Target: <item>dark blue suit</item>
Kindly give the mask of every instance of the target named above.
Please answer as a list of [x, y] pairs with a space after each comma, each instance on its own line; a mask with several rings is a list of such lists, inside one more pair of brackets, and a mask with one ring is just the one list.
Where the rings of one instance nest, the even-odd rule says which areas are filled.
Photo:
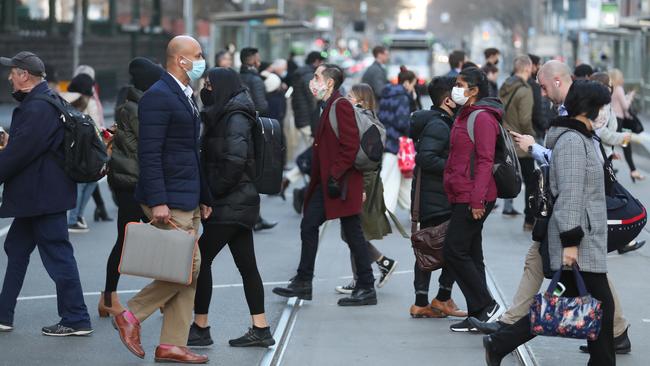
[[62, 325], [74, 328], [90, 328], [90, 321], [84, 301], [77, 267], [67, 229], [66, 211], [76, 205], [76, 184], [66, 176], [62, 168], [64, 131], [57, 110], [45, 101], [34, 99], [35, 94], [52, 94], [45, 81], [36, 86], [13, 112], [9, 142], [6, 148], [0, 152], [0, 184], [4, 184], [3, 201], [0, 210], [0, 217], [15, 217], [6, 238], [4, 248], [9, 258], [0, 299], [0, 323], [13, 324], [16, 301], [21, 289], [31, 254], [37, 246], [45, 269], [56, 284], [58, 307]]
[[153, 86], [145, 92], [138, 105], [139, 131], [138, 153], [139, 167], [139, 179], [136, 189], [136, 200], [149, 207], [165, 204], [170, 208], [186, 211], [193, 211], [199, 206], [199, 202], [209, 204], [210, 200], [206, 184], [200, 171], [199, 157], [200, 117], [197, 109], [184, 93], [177, 82], [169, 73], [165, 72]]

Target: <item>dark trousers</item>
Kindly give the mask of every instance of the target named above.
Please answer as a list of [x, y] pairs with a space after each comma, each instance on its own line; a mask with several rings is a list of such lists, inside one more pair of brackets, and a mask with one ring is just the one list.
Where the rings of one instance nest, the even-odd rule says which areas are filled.
[[245, 295], [251, 316], [265, 313], [264, 304], [264, 290], [262, 280], [257, 267], [254, 249], [253, 233], [251, 229], [236, 225], [203, 224], [204, 231], [199, 240], [199, 247], [201, 255], [201, 264], [197, 284], [194, 309], [196, 314], [208, 314], [212, 293], [212, 277], [211, 266], [214, 259], [227, 244], [242, 278]]
[[101, 210], [105, 210], [105, 204], [101, 194], [101, 190], [98, 184], [92, 194], [93, 199], [97, 208]]
[[0, 297], [0, 322], [7, 324], [13, 324], [15, 306], [24, 281], [31, 253], [37, 246], [43, 264], [50, 277], [54, 282], [56, 286], [58, 314], [61, 318], [60, 324], [73, 328], [89, 328], [91, 325], [84, 299], [77, 266], [68, 234], [66, 212], [54, 214], [23, 218], [15, 218], [7, 235], [4, 246], [8, 259], [4, 281]]
[[[613, 296], [609, 287], [606, 274], [602, 273], [595, 273], [581, 272], [588, 292], [595, 298], [602, 302], [603, 315], [600, 334], [596, 341], [588, 341], [590, 357], [588, 365], [593, 366], [610, 366], [616, 364], [613, 330], [614, 306]], [[513, 351], [520, 345], [534, 338], [530, 331], [531, 324], [529, 317], [525, 316], [513, 324], [503, 328], [491, 336], [494, 341], [496, 355], [504, 356]], [[567, 287], [563, 296], [570, 297], [575, 297], [579, 295], [572, 271], [563, 271], [560, 281]]]
[[[631, 171], [635, 171], [636, 169], [635, 164], [633, 159], [632, 150], [631, 144], [627, 143], [629, 144], [625, 147], [623, 147], [624, 156], [630, 170]], [[618, 124], [617, 132], [621, 132], [623, 128], [624, 119], [617, 118]]]
[[[419, 268], [416, 263], [414, 266], [414, 288], [416, 294], [428, 295], [432, 272], [428, 271], [424, 271]], [[451, 291], [453, 287], [454, 281], [453, 275], [451, 273], [446, 267], [443, 267], [438, 280], [440, 287]], [[422, 222], [421, 221], [420, 228], [425, 228], [439, 225], [450, 219], [450, 215], [445, 215], [445, 216], [433, 218]]]
[[[304, 214], [301, 223], [301, 236], [302, 244], [300, 264], [297, 273], [297, 279], [305, 281], [311, 281], [313, 277], [319, 238], [319, 228], [326, 221], [325, 206], [323, 194], [321, 186], [317, 186], [314, 192], [304, 210]], [[347, 243], [353, 255], [357, 270], [356, 275], [358, 279], [356, 285], [359, 288], [374, 288], [374, 279], [370, 263], [367, 244], [362, 231], [360, 215], [340, 218], [341, 226], [347, 240]]]
[[482, 246], [482, 231], [484, 222], [494, 206], [494, 201], [487, 204], [485, 215], [481, 220], [473, 220], [469, 204], [452, 204], [452, 213], [445, 243], [444, 251], [446, 266], [458, 284], [465, 297], [470, 316], [475, 316], [494, 301], [487, 287], [485, 268]]
[[117, 238], [107, 262], [105, 288], [104, 292], [116, 292], [120, 276], [118, 269], [121, 257], [126, 225], [130, 222], [134, 222], [147, 221], [146, 217], [140, 205], [134, 198], [134, 190], [114, 189], [113, 191], [118, 207], [117, 230]]
[[521, 167], [522, 176], [524, 183], [525, 188], [524, 193], [525, 193], [524, 200], [524, 207], [525, 222], [530, 224], [534, 224], [534, 213], [528, 202], [528, 198], [532, 193], [535, 186], [534, 175], [535, 166], [534, 163], [534, 159], [529, 157], [524, 158], [519, 158], [519, 162]]

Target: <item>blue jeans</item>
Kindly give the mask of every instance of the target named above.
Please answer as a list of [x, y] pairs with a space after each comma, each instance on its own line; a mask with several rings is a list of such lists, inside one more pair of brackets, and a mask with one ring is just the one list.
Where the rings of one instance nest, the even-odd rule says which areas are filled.
[[8, 260], [2, 290], [0, 294], [0, 323], [12, 326], [14, 319], [14, 310], [16, 306], [18, 296], [22, 287], [31, 254], [37, 246], [41, 260], [45, 268], [56, 287], [58, 313], [61, 318], [60, 323], [65, 326], [76, 328], [90, 328], [91, 324], [84, 300], [76, 262], [74, 257], [72, 245], [69, 240], [66, 223], [65, 212], [54, 214], [14, 219], [5, 241], [4, 247]]
[[71, 209], [68, 213], [68, 225], [73, 225], [78, 222], [76, 218], [83, 217], [84, 212], [85, 208], [98, 184], [96, 181], [91, 183], [79, 183], [77, 186], [77, 204], [75, 208]]

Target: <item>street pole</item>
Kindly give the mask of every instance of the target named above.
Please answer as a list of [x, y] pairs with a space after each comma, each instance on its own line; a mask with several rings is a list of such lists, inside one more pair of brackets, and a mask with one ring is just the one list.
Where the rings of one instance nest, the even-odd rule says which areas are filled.
[[[247, 47], [251, 46], [251, 28], [250, 21], [246, 21], [246, 24], [244, 30], [244, 37], [245, 47]], [[247, 15], [250, 11], [250, 0], [243, 0], [242, 8], [245, 15]]]
[[183, 7], [183, 11], [185, 27], [185, 33], [190, 36], [194, 36], [194, 27], [193, 0], [184, 0]]
[[82, 45], [83, 41], [83, 17], [82, 0], [75, 0], [75, 4], [73, 42], [73, 74], [80, 62], [80, 49]]

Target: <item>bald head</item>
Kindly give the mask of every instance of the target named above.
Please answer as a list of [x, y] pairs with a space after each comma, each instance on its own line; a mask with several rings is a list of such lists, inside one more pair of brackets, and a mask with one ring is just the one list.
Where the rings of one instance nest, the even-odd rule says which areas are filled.
[[557, 105], [563, 104], [565, 98], [572, 83], [572, 71], [566, 64], [556, 60], [552, 60], [545, 63], [540, 69], [538, 73], [538, 82], [542, 90], [542, 95], [548, 98]]
[[182, 35], [173, 38], [168, 44], [166, 54], [166, 69], [179, 80], [187, 84], [189, 83], [189, 78], [187, 75], [187, 71], [192, 70], [193, 62], [198, 60], [202, 60], [203, 58], [201, 47], [197, 40], [190, 36]]

